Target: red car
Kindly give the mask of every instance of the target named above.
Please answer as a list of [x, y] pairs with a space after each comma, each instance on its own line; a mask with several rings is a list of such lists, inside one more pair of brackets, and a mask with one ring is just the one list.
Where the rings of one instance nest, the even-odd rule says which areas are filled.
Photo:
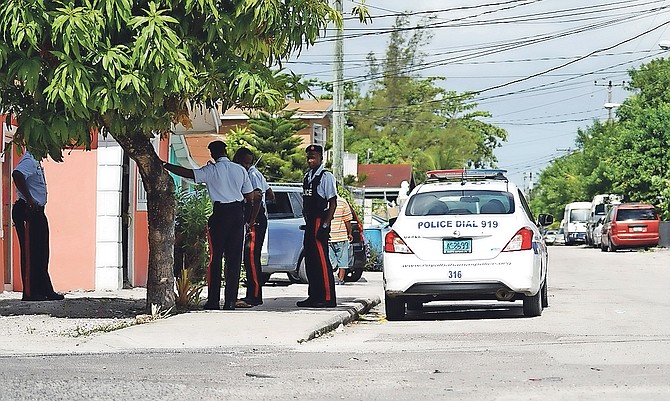
[[659, 225], [660, 219], [656, 210], [652, 205], [641, 203], [626, 203], [612, 206], [604, 221], [602, 229], [601, 250], [612, 252], [622, 248], [653, 247], [658, 245], [659, 239]]

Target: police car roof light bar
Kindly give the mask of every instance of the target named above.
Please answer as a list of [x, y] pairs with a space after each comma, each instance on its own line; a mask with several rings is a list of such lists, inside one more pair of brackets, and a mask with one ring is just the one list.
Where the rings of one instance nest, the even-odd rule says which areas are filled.
[[426, 172], [429, 181], [435, 180], [439, 181], [458, 180], [463, 180], [463, 181], [475, 179], [491, 179], [508, 180], [505, 176], [506, 170], [498, 169], [453, 169], [449, 170], [434, 170]]

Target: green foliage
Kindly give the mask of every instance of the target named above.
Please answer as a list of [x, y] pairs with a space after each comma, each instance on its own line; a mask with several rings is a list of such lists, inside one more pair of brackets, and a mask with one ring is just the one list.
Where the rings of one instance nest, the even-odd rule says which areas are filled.
[[175, 231], [175, 254], [181, 255], [183, 268], [191, 271], [189, 276], [193, 283], [204, 282], [209, 260], [209, 253], [207, 239], [207, 223], [212, 211], [211, 203], [205, 185], [197, 185], [193, 191], [185, 190], [177, 193], [177, 207]]
[[371, 53], [368, 58], [370, 73], [373, 83], [369, 91], [350, 105], [347, 115], [349, 128], [345, 134], [345, 149], [358, 155], [360, 161], [368, 160], [372, 163], [411, 163], [418, 181], [423, 180], [425, 171], [436, 168], [457, 168], [466, 166], [485, 167], [494, 165], [496, 161], [493, 151], [508, 135], [503, 129], [484, 123], [479, 119], [489, 117], [488, 113], [475, 110], [476, 106], [472, 101], [474, 94], [449, 91], [437, 86], [442, 77], [421, 78], [412, 74], [423, 63], [423, 55], [419, 47], [431, 39], [430, 33], [423, 29], [414, 29], [412, 36], [408, 35], [409, 21], [407, 17], [399, 17], [389, 41], [384, 60], [380, 64]]
[[555, 161], [543, 171], [533, 194], [531, 205], [535, 212], [561, 210], [566, 203], [579, 200], [590, 200], [595, 195], [601, 193], [614, 193], [623, 195], [625, 201], [650, 203], [657, 207], [663, 219], [670, 219], [670, 155], [667, 150], [670, 139], [670, 96], [667, 91], [670, 80], [670, 60], [657, 59], [630, 72], [629, 88], [633, 93], [616, 112], [619, 120], [602, 124], [596, 121], [584, 131], [578, 131], [577, 152]]
[[189, 268], [185, 268], [181, 270], [181, 275], [177, 278], [176, 287], [177, 288], [176, 305], [181, 308], [187, 308], [199, 306], [201, 299], [201, 295], [205, 285], [201, 282], [194, 282], [193, 274], [193, 270]]
[[172, 123], [188, 120], [187, 103], [213, 105], [220, 100], [224, 109], [232, 105], [280, 110], [287, 94], [298, 95], [306, 89], [295, 75], [273, 70], [277, 62], [314, 43], [331, 21], [341, 27], [341, 16], [329, 6], [327, 0], [266, 2], [243, 0], [225, 3], [201, 1], [174, 2], [118, 0], [82, 2], [37, 2], [25, 0], [1, 0], [0, 8], [0, 108], [16, 115], [20, 124], [15, 139], [17, 143], [26, 144], [38, 159], [48, 154], [55, 160], [62, 161], [62, 150], [75, 143], [90, 146], [91, 132], [102, 131], [117, 136], [140, 132], [149, 139], [157, 132], [166, 132]]
[[383, 271], [383, 253], [378, 252], [374, 247], [370, 246], [367, 242], [365, 245], [366, 257], [366, 263], [364, 269], [366, 271]]
[[263, 157], [257, 166], [269, 182], [295, 182], [302, 181], [303, 171], [307, 165], [304, 153], [299, 147], [303, 141], [294, 135], [308, 125], [303, 122], [292, 118], [297, 111], [285, 111], [276, 117], [262, 111], [256, 116], [250, 116], [249, 127], [253, 134], [247, 138], [250, 148]]

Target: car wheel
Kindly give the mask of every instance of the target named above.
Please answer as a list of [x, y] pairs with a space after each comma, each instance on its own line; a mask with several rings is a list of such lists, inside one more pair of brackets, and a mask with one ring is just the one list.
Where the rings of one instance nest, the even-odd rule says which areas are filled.
[[345, 282], [357, 282], [362, 277], [363, 269], [357, 268], [353, 268], [355, 269], [348, 269], [345, 278]]
[[304, 284], [308, 283], [304, 258], [302, 254], [299, 259], [297, 270], [293, 272], [287, 272], [287, 276], [290, 282], [295, 284], [297, 283]]
[[297, 272], [287, 272], [287, 277], [290, 282], [290, 283], [295, 284], [300, 283], [300, 278]]
[[422, 310], [424, 305], [423, 304], [421, 301], [410, 301], [408, 302], [407, 303], [407, 310], [414, 311], [420, 311]]
[[269, 280], [271, 276], [271, 273], [261, 273], [260, 280], [261, 278], [261, 285], [265, 285]]
[[524, 296], [523, 301], [523, 310], [524, 316], [529, 317], [533, 317], [540, 316], [542, 312], [542, 289], [540, 288], [536, 294], [532, 296]]
[[602, 252], [607, 252], [607, 249], [604, 243], [601, 238], [600, 248]]
[[385, 307], [387, 320], [391, 321], [395, 321], [403, 319], [405, 315], [405, 301], [401, 298], [392, 298], [385, 295]]
[[616, 252], [617, 248], [616, 247], [613, 243], [611, 237], [608, 238], [608, 242], [607, 251], [610, 252]]
[[542, 296], [541, 294], [542, 308], [545, 308], [549, 306], [548, 303], [548, 296], [547, 281], [545, 277], [541, 290]]

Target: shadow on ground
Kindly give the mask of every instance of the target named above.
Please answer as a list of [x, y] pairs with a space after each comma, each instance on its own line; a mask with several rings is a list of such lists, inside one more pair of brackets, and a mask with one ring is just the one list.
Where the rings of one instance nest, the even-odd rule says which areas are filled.
[[65, 300], [57, 301], [29, 302], [22, 301], [18, 299], [6, 299], [0, 300], [0, 316], [35, 315], [49, 315], [53, 317], [70, 318], [133, 318], [139, 315], [145, 314], [146, 299], [100, 298], [88, 298], [84, 297], [80, 298], [66, 298]]

